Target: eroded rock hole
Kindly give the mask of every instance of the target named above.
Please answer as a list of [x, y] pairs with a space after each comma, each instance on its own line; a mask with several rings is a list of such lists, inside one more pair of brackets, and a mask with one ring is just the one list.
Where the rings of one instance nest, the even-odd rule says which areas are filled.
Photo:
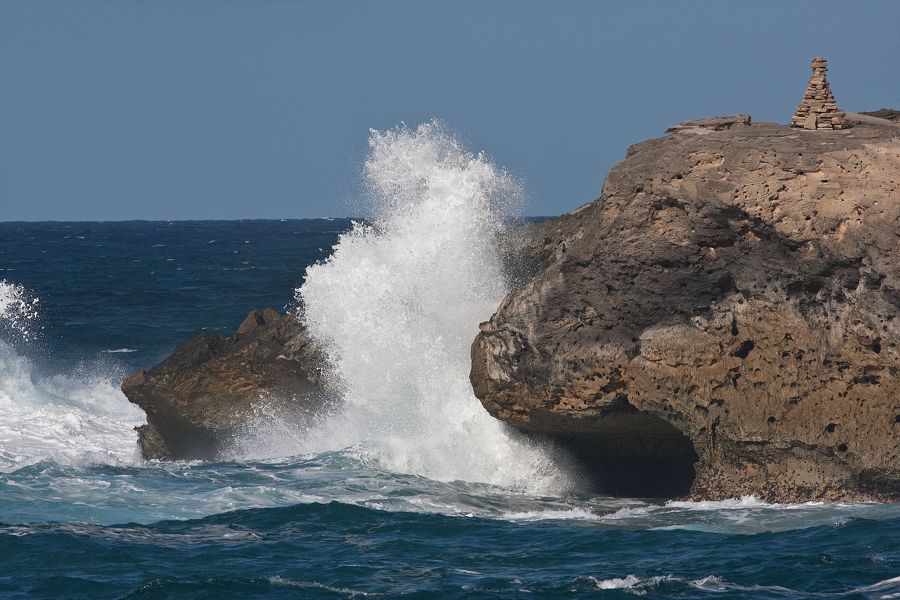
[[592, 492], [615, 496], [671, 499], [685, 496], [689, 493], [695, 477], [695, 464], [698, 458], [690, 439], [664, 420], [627, 406], [597, 419], [580, 419], [575, 423], [569, 421], [559, 428], [552, 426], [543, 431], [556, 429], [565, 431], [540, 437], [547, 437], [571, 459], [577, 472], [582, 478], [583, 486]]
[[734, 356], [742, 359], [746, 359], [749, 354], [755, 347], [755, 342], [752, 340], [747, 340], [742, 342], [739, 348], [732, 352], [732, 356]]

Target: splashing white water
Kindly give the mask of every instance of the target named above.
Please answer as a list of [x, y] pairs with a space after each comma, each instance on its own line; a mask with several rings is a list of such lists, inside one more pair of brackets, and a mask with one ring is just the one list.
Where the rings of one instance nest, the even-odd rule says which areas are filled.
[[296, 293], [305, 305], [305, 317], [311, 333], [324, 343], [344, 392], [344, 411], [309, 435], [307, 450], [318, 451], [360, 445], [386, 469], [444, 480], [466, 480], [537, 489], [560, 489], [566, 479], [541, 450], [512, 436], [499, 422], [490, 417], [473, 394], [469, 383], [470, 347], [481, 321], [488, 319], [506, 294], [502, 264], [497, 248], [504, 213], [516, 200], [520, 192], [511, 179], [482, 156], [466, 152], [457, 140], [434, 122], [412, 131], [404, 127], [386, 132], [372, 132], [365, 172], [373, 202], [373, 225], [354, 224], [352, 231], [341, 236], [330, 259], [307, 269], [305, 283]]
[[23, 286], [0, 279], [0, 330], [4, 329], [12, 332], [19, 337], [27, 341], [33, 337], [33, 328], [38, 318], [38, 311], [37, 306], [39, 302], [39, 298], [30, 298]]
[[[75, 377], [60, 375], [45, 377], [38, 376], [31, 361], [17, 353], [9, 344], [0, 339], [0, 472], [13, 470], [46, 459], [62, 463], [133, 463], [139, 459], [133, 427], [145, 422], [143, 411], [129, 402], [110, 379], [97, 376]], [[30, 299], [23, 287], [0, 280], [0, 321], [5, 329], [26, 340], [31, 337], [30, 325], [38, 319], [37, 301]]]

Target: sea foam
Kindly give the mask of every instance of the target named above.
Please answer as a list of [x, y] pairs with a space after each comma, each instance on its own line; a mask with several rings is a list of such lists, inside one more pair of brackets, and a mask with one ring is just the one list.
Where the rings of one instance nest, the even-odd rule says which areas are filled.
[[[67, 464], [95, 463], [114, 464], [133, 463], [139, 460], [134, 427], [145, 422], [143, 411], [128, 402], [111, 378], [93, 374], [79, 377], [60, 374], [46, 376], [38, 374], [31, 360], [21, 355], [7, 342], [0, 339], [0, 472], [14, 470], [46, 459]], [[39, 319], [37, 299], [30, 297], [22, 286], [0, 280], [0, 329], [20, 341], [33, 339], [34, 325]]]

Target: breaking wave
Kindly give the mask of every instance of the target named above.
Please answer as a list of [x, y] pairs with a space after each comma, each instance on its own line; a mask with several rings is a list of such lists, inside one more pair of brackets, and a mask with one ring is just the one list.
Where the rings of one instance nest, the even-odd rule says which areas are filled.
[[[81, 375], [39, 374], [32, 361], [18, 353], [11, 343], [0, 339], [0, 472], [14, 470], [47, 459], [64, 464], [81, 463], [130, 464], [139, 460], [134, 427], [145, 422], [143, 411], [127, 401], [113, 378], [91, 373]], [[5, 331], [16, 341], [30, 341], [35, 335], [35, 323], [39, 320], [38, 299], [30, 297], [22, 286], [0, 280], [0, 331]]]
[[325, 345], [344, 396], [344, 408], [305, 442], [310, 451], [330, 450], [359, 445], [390, 471], [422, 475], [437, 480], [463, 480], [540, 489], [560, 489], [566, 478], [542, 450], [514, 436], [486, 412], [472, 392], [469, 381], [470, 347], [481, 322], [489, 318], [507, 292], [497, 243], [506, 217], [522, 195], [516, 183], [482, 154], [471, 154], [439, 124], [432, 121], [413, 130], [403, 127], [370, 134], [370, 153], [365, 169], [372, 219], [368, 224], [358, 223], [340, 238], [330, 259], [307, 268], [305, 282], [297, 291], [311, 333]]

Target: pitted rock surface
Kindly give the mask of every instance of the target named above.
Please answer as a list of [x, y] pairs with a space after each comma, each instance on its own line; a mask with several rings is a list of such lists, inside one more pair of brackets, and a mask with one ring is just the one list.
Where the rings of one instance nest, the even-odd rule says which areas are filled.
[[[520, 286], [507, 297], [473, 342], [471, 381], [476, 394], [490, 413], [518, 428], [591, 447], [596, 455], [690, 456], [695, 471], [687, 496], [713, 500], [751, 495], [774, 501], [900, 499], [900, 132], [896, 127], [861, 124], [849, 130], [812, 131], [764, 123], [719, 130], [688, 128], [630, 147], [625, 160], [610, 170], [599, 199], [567, 215], [525, 229], [519, 247]], [[696, 455], [680, 447], [677, 436], [689, 441]]]

